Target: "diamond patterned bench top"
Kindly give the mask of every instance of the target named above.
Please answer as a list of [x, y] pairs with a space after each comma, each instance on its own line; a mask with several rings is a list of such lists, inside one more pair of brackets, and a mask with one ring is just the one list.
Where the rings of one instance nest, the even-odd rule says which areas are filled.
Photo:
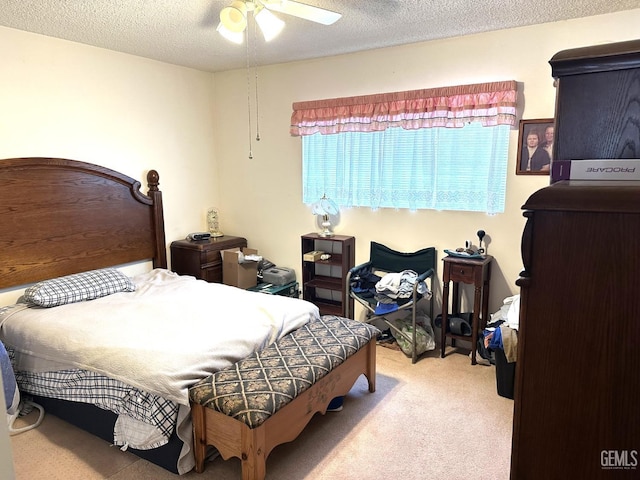
[[268, 418], [364, 346], [380, 332], [372, 325], [336, 316], [325, 315], [320, 319], [312, 321], [287, 335], [265, 349], [241, 360], [229, 368], [219, 371], [200, 381], [189, 389], [191, 401], [223, 413], [245, 423], [251, 428], [258, 427]]

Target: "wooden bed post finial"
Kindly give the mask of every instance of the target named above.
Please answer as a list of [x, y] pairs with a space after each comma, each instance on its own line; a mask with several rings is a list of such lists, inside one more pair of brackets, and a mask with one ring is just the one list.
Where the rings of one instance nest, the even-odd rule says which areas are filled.
[[147, 180], [149, 191], [158, 191], [159, 179], [159, 175], [157, 171], [155, 170], [150, 170], [147, 175]]
[[147, 177], [148, 191], [147, 195], [152, 199], [153, 203], [154, 232], [155, 238], [155, 245], [156, 255], [153, 260], [153, 264], [154, 268], [167, 268], [166, 242], [165, 238], [162, 193], [158, 188], [159, 182], [159, 173], [155, 170], [149, 170]]

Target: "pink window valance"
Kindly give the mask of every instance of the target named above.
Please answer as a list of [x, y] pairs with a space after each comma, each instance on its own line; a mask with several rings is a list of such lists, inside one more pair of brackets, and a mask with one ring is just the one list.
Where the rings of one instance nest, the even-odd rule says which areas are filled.
[[461, 127], [472, 121], [480, 121], [483, 126], [508, 125], [516, 125], [517, 81], [503, 81], [497, 82], [418, 90], [391, 93], [300, 102], [293, 103], [290, 132], [294, 136], [312, 135], [316, 133], [329, 134], [344, 132], [360, 132], [381, 131], [391, 127], [401, 127], [405, 129], [414, 129], [438, 127]]

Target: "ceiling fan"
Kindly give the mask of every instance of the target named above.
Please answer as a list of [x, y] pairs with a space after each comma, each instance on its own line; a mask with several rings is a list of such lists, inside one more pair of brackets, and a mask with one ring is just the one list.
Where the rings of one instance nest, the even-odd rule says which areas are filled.
[[233, 0], [229, 6], [223, 8], [220, 13], [220, 22], [217, 28], [218, 32], [229, 40], [239, 44], [243, 42], [245, 30], [247, 26], [248, 12], [253, 12], [254, 18], [266, 41], [270, 41], [282, 31], [285, 22], [271, 12], [290, 15], [325, 25], [331, 25], [340, 18], [342, 14], [292, 0]]

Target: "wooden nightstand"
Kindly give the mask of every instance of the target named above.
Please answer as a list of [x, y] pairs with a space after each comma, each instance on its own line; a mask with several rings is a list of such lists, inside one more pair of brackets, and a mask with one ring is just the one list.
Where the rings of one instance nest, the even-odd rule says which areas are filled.
[[171, 270], [182, 275], [190, 275], [200, 279], [215, 283], [222, 283], [222, 259], [220, 251], [226, 249], [247, 247], [247, 240], [244, 238], [225, 235], [225, 236], [202, 241], [179, 240], [172, 242], [170, 247], [171, 255]]
[[[446, 347], [446, 339], [450, 338], [453, 347], [456, 340], [471, 341], [471, 363], [475, 366], [478, 335], [479, 331], [484, 329], [488, 316], [488, 304], [491, 266], [492, 256], [487, 255], [481, 259], [468, 259], [450, 256], [444, 258], [442, 313], [441, 334], [441, 357], [444, 358]], [[449, 282], [453, 282], [452, 308], [451, 314], [460, 314], [459, 283], [474, 285], [474, 301], [472, 319], [472, 336], [457, 335], [448, 331], [449, 303]]]

